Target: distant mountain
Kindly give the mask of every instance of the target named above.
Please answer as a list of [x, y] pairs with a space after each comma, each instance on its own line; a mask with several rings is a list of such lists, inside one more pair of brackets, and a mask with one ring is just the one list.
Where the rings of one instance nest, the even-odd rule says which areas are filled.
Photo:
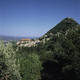
[[17, 41], [22, 39], [26, 37], [18, 37], [10, 36], [6, 36], [0, 35], [0, 40], [10, 41], [13, 40]]

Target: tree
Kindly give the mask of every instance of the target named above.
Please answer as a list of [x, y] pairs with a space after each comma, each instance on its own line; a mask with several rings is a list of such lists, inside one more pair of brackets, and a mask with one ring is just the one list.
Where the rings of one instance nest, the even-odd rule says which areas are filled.
[[40, 72], [42, 69], [41, 63], [39, 59], [39, 56], [37, 54], [33, 53], [31, 54], [29, 54], [25, 59], [24, 57], [21, 61], [21, 72], [22, 80], [40, 80], [41, 78]]
[[17, 63], [16, 54], [17, 54], [15, 50], [13, 48], [13, 44], [11, 43], [7, 43], [5, 48], [4, 51], [6, 61], [5, 61], [7, 66], [8, 66], [9, 73], [12, 74], [9, 76], [13, 78], [10, 80], [21, 80], [20, 74], [19, 71], [20, 67], [19, 69], [19, 64]]
[[5, 59], [3, 51], [4, 51], [4, 45], [2, 41], [0, 41], [0, 80], [2, 80], [6, 79], [7, 72], [6, 74], [7, 71], [8, 73], [7, 69], [8, 71], [7, 66], [5, 63]]
[[21, 79], [19, 71], [19, 66], [20, 65], [16, 64], [17, 59], [16, 61], [16, 50], [13, 49], [13, 44], [9, 43], [4, 44], [1, 40], [0, 42], [0, 80], [21, 80]]

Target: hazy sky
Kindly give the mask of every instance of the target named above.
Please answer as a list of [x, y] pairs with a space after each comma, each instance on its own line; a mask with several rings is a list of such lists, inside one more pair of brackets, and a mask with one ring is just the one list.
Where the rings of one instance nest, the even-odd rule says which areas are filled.
[[66, 17], [70, 17], [74, 18], [78, 22], [80, 22], [80, 0], [0, 0], [0, 35], [18, 36], [20, 36], [32, 37], [33, 36], [38, 37], [44, 34], [45, 33], [54, 26], [60, 21]]

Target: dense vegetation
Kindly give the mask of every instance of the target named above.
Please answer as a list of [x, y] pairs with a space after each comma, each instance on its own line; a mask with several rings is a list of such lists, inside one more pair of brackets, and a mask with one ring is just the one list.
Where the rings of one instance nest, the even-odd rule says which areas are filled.
[[[0, 45], [0, 80], [80, 80], [80, 26], [77, 22], [70, 18], [66, 18], [53, 28], [47, 33], [44, 35], [47, 35], [50, 39], [47, 41], [46, 39], [46, 43], [44, 43], [42, 42], [35, 47], [20, 47], [15, 44], [17, 43], [10, 43], [4, 44], [1, 40]], [[42, 36], [41, 39], [46, 37]]]

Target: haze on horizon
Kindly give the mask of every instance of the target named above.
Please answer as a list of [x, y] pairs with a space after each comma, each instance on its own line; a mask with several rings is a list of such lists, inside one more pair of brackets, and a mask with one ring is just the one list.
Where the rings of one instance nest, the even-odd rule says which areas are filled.
[[79, 24], [80, 20], [80, 9], [79, 11], [80, 7], [80, 0], [0, 0], [0, 35], [13, 36], [17, 36], [34, 37], [39, 37], [46, 33], [49, 30], [63, 19], [67, 17], [71, 17], [77, 21]]

